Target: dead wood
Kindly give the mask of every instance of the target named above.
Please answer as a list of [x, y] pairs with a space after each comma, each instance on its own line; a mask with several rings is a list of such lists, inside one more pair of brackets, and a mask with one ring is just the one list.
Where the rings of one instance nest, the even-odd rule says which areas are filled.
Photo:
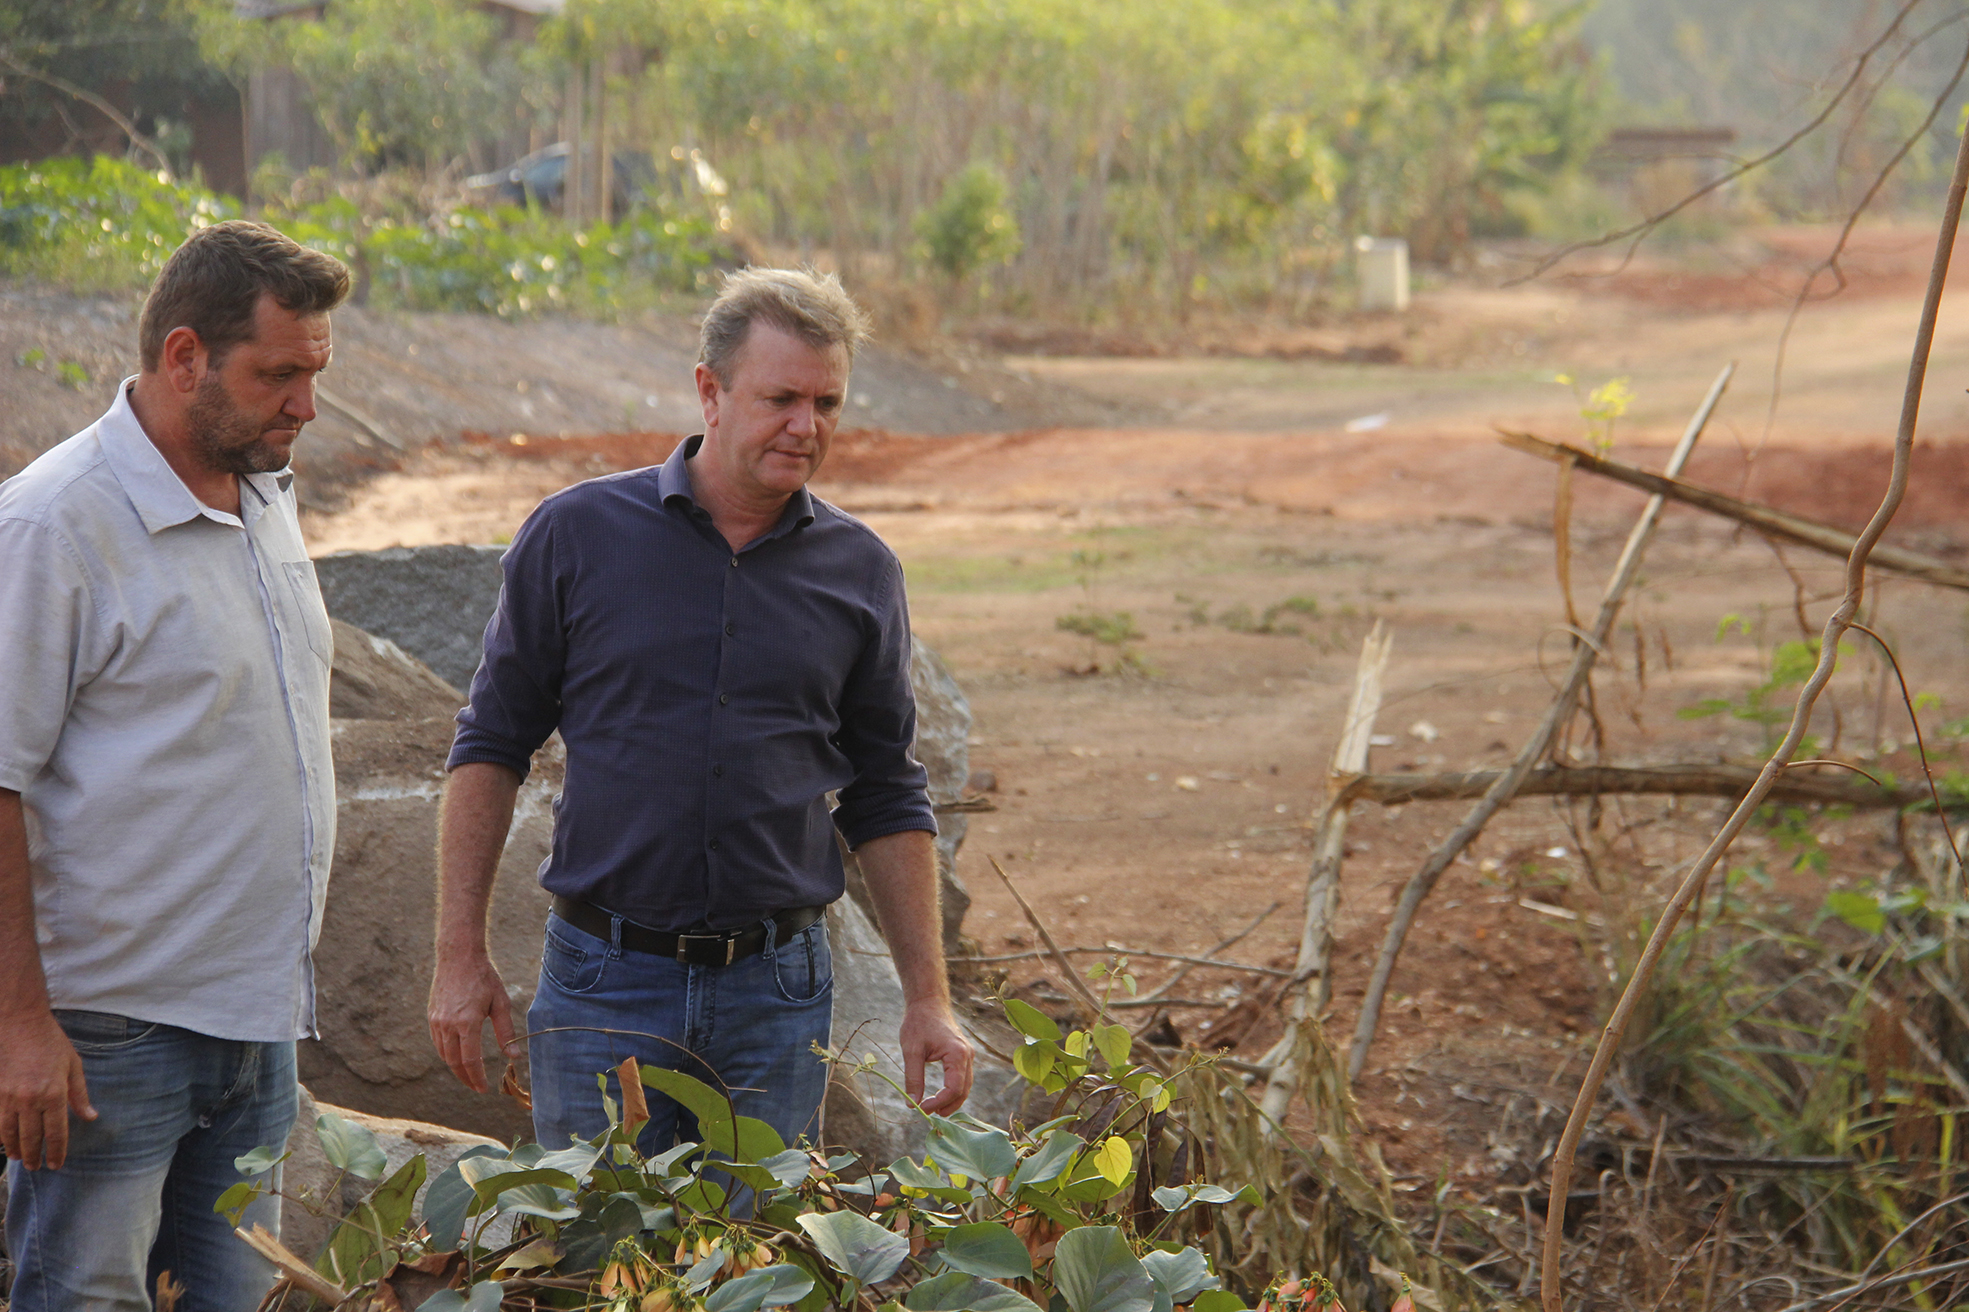
[[[1375, 1034], [1394, 966], [1417, 911], [1448, 866], [1482, 830], [1492, 816], [1515, 795], [1525, 778], [1546, 756], [1563, 727], [1570, 721], [1599, 653], [1604, 651], [1628, 587], [1636, 575], [1665, 503], [1665, 496], [1651, 496], [1628, 538], [1606, 590], [1593, 630], [1576, 642], [1568, 674], [1542, 720], [1507, 771], [1502, 773], [1452, 834], [1439, 845], [1407, 883], [1389, 925], [1361, 1009], [1349, 1056], [1348, 1079], [1358, 1079]], [[1665, 471], [1671, 478], [1680, 473], [1736, 369], [1733, 361], [1721, 371], [1670, 457]]]
[[[1154, 960], [1161, 960], [1282, 978], [1292, 977], [1293, 972], [1270, 967], [1210, 957], [1170, 953], [1134, 948], [1116, 944], [1110, 944], [1099, 947], [1065, 946], [1059, 950], [1068, 955], [1116, 955]], [[1034, 950], [1007, 954], [962, 958], [966, 963], [991, 964], [1052, 957], [1051, 951]]]
[[1259, 1103], [1269, 1128], [1280, 1126], [1304, 1076], [1295, 1058], [1324, 1048], [1300, 1041], [1301, 1031], [1317, 1024], [1331, 997], [1332, 924], [1338, 908], [1345, 833], [1353, 802], [1352, 787], [1366, 769], [1374, 724], [1380, 708], [1383, 681], [1393, 639], [1379, 620], [1364, 640], [1345, 721], [1332, 759], [1305, 892], [1305, 911], [1295, 970], [1285, 989], [1288, 1000], [1285, 1033], [1261, 1064], [1272, 1067]]
[[1969, 184], [1969, 134], [1963, 134], [1958, 149], [1909, 366], [1888, 486], [1870, 521], [1854, 543], [1847, 562], [1844, 596], [1824, 624], [1816, 666], [1799, 692], [1787, 732], [1749, 790], [1664, 907], [1598, 1042], [1552, 1160], [1551, 1192], [1541, 1265], [1541, 1300], [1545, 1312], [1562, 1312], [1561, 1260], [1568, 1188], [1578, 1144], [1628, 1025], [1648, 989], [1672, 934], [1690, 905], [1701, 896], [1709, 874], [1760, 805], [1802, 743], [1818, 698], [1834, 673], [1840, 642], [1855, 622], [1865, 596], [1866, 570], [1876, 545], [1904, 499], [1923, 389], [1939, 310]]
[[[1528, 433], [1499, 429], [1501, 443], [1513, 449], [1609, 478], [1747, 525], [1764, 534], [1843, 558], [1849, 556], [1857, 539], [1850, 533], [1809, 519], [1599, 457], [1568, 444], [1549, 441]], [[1877, 546], [1870, 555], [1871, 565], [1949, 588], [1969, 590], [1969, 572], [1917, 552], [1889, 546]]]
[[[1274, 901], [1241, 930], [1219, 942], [1205, 955], [1213, 959], [1247, 937], [1277, 910], [1281, 903]], [[1185, 962], [1169, 978], [1148, 993], [1132, 1001], [1140, 1005], [1149, 1005], [1167, 998], [1174, 988], [1183, 981], [1195, 966]]]
[[[1757, 768], [1735, 765], [1679, 764], [1641, 767], [1542, 767], [1527, 774], [1516, 790], [1517, 796], [1576, 796], [1627, 794], [1741, 797], [1758, 776]], [[1465, 800], [1483, 796], [1506, 772], [1497, 770], [1423, 774], [1360, 774], [1347, 786], [1352, 799], [1397, 806], [1414, 801]], [[1840, 804], [1862, 809], [1899, 808], [1928, 800], [1928, 789], [1914, 786], [1879, 787], [1860, 777], [1788, 773], [1773, 785], [1767, 800], [1800, 804]]]
[[[1013, 897], [1027, 920], [1062, 970], [1068, 986], [1089, 1010], [1093, 1020], [1098, 1021], [1107, 1010], [1086, 985], [1039, 915], [995, 858], [988, 858], [992, 867]], [[1166, 1060], [1147, 1043], [1138, 1036], [1133, 1039], [1132, 1050], [1142, 1055], [1146, 1063], [1166, 1077], [1171, 1069]]]
[[348, 1293], [318, 1273], [307, 1263], [285, 1248], [273, 1234], [257, 1224], [249, 1231], [243, 1228], [234, 1229], [236, 1236], [278, 1269], [282, 1277], [296, 1287], [334, 1307], [348, 1298]]

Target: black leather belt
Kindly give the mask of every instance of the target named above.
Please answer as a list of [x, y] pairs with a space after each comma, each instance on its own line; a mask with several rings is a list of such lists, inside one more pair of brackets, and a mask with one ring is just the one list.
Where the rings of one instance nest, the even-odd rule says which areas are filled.
[[[688, 965], [725, 966], [763, 951], [765, 943], [765, 925], [761, 922], [721, 934], [686, 934], [658, 931], [623, 919], [618, 940], [624, 949], [672, 959]], [[568, 924], [599, 939], [612, 939], [614, 915], [591, 903], [557, 895], [552, 900], [552, 912]], [[775, 945], [783, 945], [824, 916], [825, 907], [804, 907], [775, 913]]]

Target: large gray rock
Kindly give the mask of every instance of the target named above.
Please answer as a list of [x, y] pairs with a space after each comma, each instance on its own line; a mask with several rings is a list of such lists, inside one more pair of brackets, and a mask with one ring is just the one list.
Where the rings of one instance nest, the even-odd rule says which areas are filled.
[[425, 664], [454, 688], [467, 689], [480, 661], [484, 629], [495, 608], [501, 584], [502, 546], [445, 545], [330, 554], [314, 561], [328, 612], [368, 633], [389, 640]]
[[971, 898], [957, 871], [957, 855], [967, 834], [968, 816], [942, 809], [962, 799], [969, 776], [968, 741], [973, 721], [967, 698], [937, 653], [912, 634], [912, 686], [918, 708], [914, 753], [927, 770], [929, 799], [939, 808], [937, 849], [942, 901], [942, 931], [946, 955], [954, 955]]
[[[454, 728], [448, 719], [386, 720], [333, 720], [338, 797], [337, 850], [316, 963], [318, 1038], [300, 1044], [300, 1076], [324, 1100], [371, 1114], [428, 1121], [504, 1138], [530, 1133], [530, 1118], [508, 1098], [471, 1092], [441, 1063], [427, 1031], [426, 1002], [434, 959], [435, 851], [444, 759]], [[563, 777], [557, 738], [540, 755], [521, 793], [493, 891], [488, 940], [519, 1025], [536, 986], [542, 933], [549, 900], [536, 875], [552, 841], [551, 805]], [[506, 1063], [487, 1036], [488, 1069], [496, 1079]]]
[[385, 1180], [417, 1153], [425, 1155], [427, 1180], [415, 1203], [415, 1215], [423, 1216], [423, 1195], [430, 1182], [473, 1148], [488, 1147], [503, 1151], [506, 1145], [490, 1138], [416, 1120], [372, 1116], [354, 1109], [318, 1103], [305, 1085], [300, 1089], [299, 1112], [287, 1146], [290, 1155], [281, 1167], [282, 1212], [280, 1237], [285, 1248], [311, 1262], [318, 1256], [342, 1218], [372, 1189], [375, 1182], [350, 1177], [329, 1163], [321, 1147], [315, 1124], [322, 1113], [334, 1113], [373, 1132], [386, 1158]]
[[[905, 1081], [897, 1038], [904, 1011], [904, 995], [894, 962], [873, 921], [854, 898], [842, 898], [829, 908], [827, 921], [835, 973], [830, 1045], [846, 1064], [833, 1071], [824, 1108], [823, 1129], [826, 1142], [853, 1150], [872, 1167], [885, 1166], [906, 1152], [920, 1157], [925, 1145], [925, 1121], [898, 1089]], [[1025, 1082], [974, 1042], [974, 1084], [964, 1110], [984, 1120], [1006, 1125], [1018, 1108]], [[867, 1062], [873, 1069], [850, 1074], [851, 1065]]]

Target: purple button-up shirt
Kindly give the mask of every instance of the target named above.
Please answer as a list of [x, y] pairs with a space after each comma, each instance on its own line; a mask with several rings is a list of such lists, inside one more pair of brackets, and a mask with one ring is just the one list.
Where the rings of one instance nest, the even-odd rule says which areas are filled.
[[[686, 462], [702, 439], [683, 442], [663, 465], [586, 481], [548, 497], [527, 521], [504, 557], [504, 584], [448, 763], [493, 762], [525, 775], [532, 755], [558, 728], [568, 762], [542, 885], [658, 929], [732, 928], [776, 910], [829, 903], [844, 892], [835, 827], [852, 846], [902, 830], [936, 831], [924, 770], [912, 757], [915, 710], [909, 675], [910, 636], [900, 562], [870, 528], [802, 489], [772, 531], [735, 554], [693, 497]], [[839, 790], [831, 825], [824, 794]]]

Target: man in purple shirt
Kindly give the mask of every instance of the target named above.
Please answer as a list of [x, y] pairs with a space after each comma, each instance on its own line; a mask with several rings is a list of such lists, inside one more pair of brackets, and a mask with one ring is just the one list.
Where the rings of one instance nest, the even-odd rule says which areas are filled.
[[[554, 895], [537, 994], [527, 1017], [537, 1139], [554, 1148], [606, 1126], [596, 1075], [630, 1055], [731, 1089], [739, 1112], [771, 1123], [789, 1143], [814, 1130], [827, 1072], [811, 1048], [829, 1040], [833, 981], [823, 911], [844, 889], [835, 831], [857, 852], [908, 1002], [899, 1040], [909, 1094], [922, 1099], [926, 1064], [941, 1065], [944, 1085], [921, 1105], [936, 1113], [961, 1106], [971, 1083], [971, 1050], [951, 1011], [941, 952], [932, 812], [915, 759], [907, 613], [899, 562], [870, 529], [808, 492], [840, 417], [855, 350], [867, 337], [866, 318], [832, 276], [753, 268], [732, 276], [703, 321], [696, 381], [707, 427], [659, 466], [591, 480], [547, 498], [520, 530], [504, 560], [505, 583], [450, 758], [440, 838], [440, 914], [429, 1024], [442, 1057], [470, 1088], [487, 1088], [480, 1044], [486, 1020], [509, 1057], [519, 1052], [504, 986], [486, 950], [487, 902], [516, 797], [534, 752], [558, 729], [568, 766], [542, 882]], [[654, 1095], [641, 1144], [649, 1152], [697, 1135], [689, 1111]]]

